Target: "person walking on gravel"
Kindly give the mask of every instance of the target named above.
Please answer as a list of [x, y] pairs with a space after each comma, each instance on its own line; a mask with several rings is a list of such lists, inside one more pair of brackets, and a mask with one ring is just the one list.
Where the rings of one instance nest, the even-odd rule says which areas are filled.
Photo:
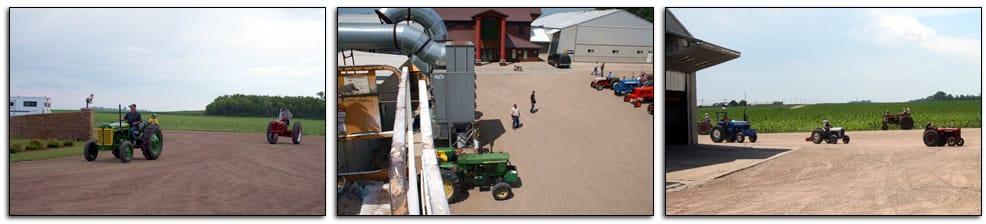
[[511, 114], [513, 122], [512, 126], [514, 130], [515, 129], [518, 128], [520, 124], [519, 119], [519, 111], [516, 104], [514, 104], [512, 110], [511, 109]]
[[535, 113], [537, 110], [535, 105], [536, 105], [535, 95], [535, 91], [533, 90], [532, 89], [531, 100], [531, 106], [530, 111], [531, 113]]
[[591, 75], [594, 76], [595, 76], [600, 74], [598, 70], [599, 68], [599, 64], [597, 61], [595, 64]]

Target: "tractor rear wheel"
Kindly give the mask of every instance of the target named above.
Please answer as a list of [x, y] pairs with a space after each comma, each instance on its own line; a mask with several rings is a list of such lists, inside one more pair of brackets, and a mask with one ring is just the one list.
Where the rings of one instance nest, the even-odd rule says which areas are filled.
[[822, 131], [818, 129], [817, 129], [812, 132], [812, 142], [815, 144], [820, 144], [822, 141]]
[[850, 137], [846, 135], [845, 137], [844, 135], [842, 139], [844, 144], [849, 144], [850, 140]]
[[956, 144], [958, 145], [956, 146], [963, 146], [964, 144], [964, 140], [963, 138], [959, 138]]
[[922, 136], [923, 136], [923, 141], [925, 145], [929, 147], [936, 146], [939, 138], [937, 131], [932, 129], [933, 130], [926, 130]]
[[905, 130], [909, 130], [912, 129], [914, 121], [913, 120], [910, 116], [906, 116], [908, 117], [902, 117], [900, 120], [900, 125], [901, 129]]
[[736, 136], [736, 141], [739, 143], [743, 143], [745, 140], [745, 135], [742, 133], [737, 133]]
[[267, 132], [267, 140], [269, 144], [275, 144], [277, 143], [278, 135], [272, 132], [271, 128], [270, 130], [270, 125], [268, 125]]
[[128, 163], [132, 160], [133, 156], [133, 144], [129, 141], [124, 141], [120, 146], [118, 151], [119, 155], [119, 159], [124, 163]]
[[465, 192], [462, 188], [462, 183], [458, 176], [455, 173], [455, 172], [449, 169], [441, 169], [442, 180], [443, 182], [443, 187], [449, 204], [457, 203], [462, 200], [462, 194]]
[[88, 161], [92, 161], [96, 159], [98, 154], [98, 149], [96, 144], [95, 141], [91, 140], [85, 144], [84, 149], [84, 158]]
[[141, 137], [143, 146], [141, 146], [143, 155], [147, 160], [156, 160], [160, 155], [163, 149], [164, 142], [163, 141], [163, 135], [160, 130], [158, 126], [153, 124], [147, 126], [144, 131]]
[[511, 188], [509, 184], [505, 182], [499, 182], [492, 187], [492, 194], [495, 200], [504, 200], [509, 199], [513, 197], [513, 194]]
[[716, 143], [720, 143], [724, 140], [723, 136], [724, 132], [723, 128], [719, 126], [715, 126], [717, 127], [713, 127], [711, 132], [710, 133], [710, 137], [712, 141]]
[[888, 130], [889, 128], [887, 124], [888, 123], [883, 122], [885, 123], [882, 123], [881, 130]]
[[292, 132], [292, 143], [295, 144], [300, 144], [302, 140], [302, 127], [301, 122], [297, 122], [293, 125]]
[[947, 145], [950, 146], [955, 146], [957, 144], [957, 140], [954, 136], [952, 137], [948, 137], [947, 140]]

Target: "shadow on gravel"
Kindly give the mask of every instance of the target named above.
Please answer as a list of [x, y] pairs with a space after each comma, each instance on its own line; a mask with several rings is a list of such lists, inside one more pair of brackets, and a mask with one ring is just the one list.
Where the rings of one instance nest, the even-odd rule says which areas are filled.
[[667, 146], [665, 153], [665, 173], [701, 167], [730, 162], [740, 159], [764, 159], [791, 150], [783, 148], [753, 148], [752, 146], [696, 144], [695, 145], [677, 146]]

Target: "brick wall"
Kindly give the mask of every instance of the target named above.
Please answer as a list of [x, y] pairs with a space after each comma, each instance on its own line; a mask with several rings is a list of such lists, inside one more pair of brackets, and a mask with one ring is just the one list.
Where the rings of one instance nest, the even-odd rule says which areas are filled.
[[94, 115], [92, 109], [81, 109], [80, 112], [58, 113], [30, 115], [26, 115], [10, 117], [10, 137], [19, 138], [30, 138], [45, 139], [54, 138], [60, 140], [65, 140], [86, 141], [94, 138]]

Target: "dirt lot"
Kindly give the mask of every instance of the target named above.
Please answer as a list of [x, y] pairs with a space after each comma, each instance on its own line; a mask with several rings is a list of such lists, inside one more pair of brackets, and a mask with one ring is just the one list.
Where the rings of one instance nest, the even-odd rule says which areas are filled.
[[10, 165], [10, 215], [205, 215], [209, 214], [290, 215], [325, 215], [325, 138], [320, 136], [305, 136], [301, 145], [293, 145], [288, 138], [281, 138], [277, 145], [267, 144], [262, 134], [223, 133], [208, 132], [165, 131], [165, 148], [157, 161], [146, 161], [139, 152], [135, 152], [134, 160], [127, 164], [121, 163], [107, 151], [101, 151], [96, 161], [86, 162], [81, 156], [39, 161], [18, 162]]
[[[598, 91], [589, 88], [592, 63], [575, 63], [571, 69], [555, 69], [541, 63], [521, 63], [525, 72], [514, 72], [511, 66], [500, 67], [494, 64], [477, 67], [477, 109], [482, 113], [481, 122], [484, 147], [511, 153], [511, 163], [517, 166], [523, 183], [522, 187], [514, 190], [515, 196], [511, 200], [495, 201], [489, 191], [471, 190], [467, 199], [451, 206], [452, 214], [544, 214], [567, 215], [603, 214], [620, 215], [654, 215], [654, 132], [653, 117], [647, 113], [645, 108], [635, 108], [609, 91]], [[642, 70], [652, 71], [652, 65], [630, 64], [607, 64], [607, 68], [638, 72]], [[514, 103], [520, 108], [523, 127], [515, 130], [511, 129], [510, 109]], [[530, 114], [530, 90], [536, 90], [539, 112]]]
[[[726, 176], [684, 189], [666, 192], [666, 215], [709, 215], [713, 214], [734, 215], [921, 215], [981, 215], [981, 129], [962, 129], [966, 142], [964, 147], [940, 147], [930, 148], [923, 145], [920, 136], [923, 130], [906, 130], [847, 132], [852, 138], [849, 145], [812, 144], [803, 140], [809, 133], [762, 134], [756, 143], [725, 143], [716, 145], [732, 146], [736, 149], [754, 145], [799, 148], [776, 158]], [[700, 144], [712, 144], [708, 136], [699, 136]]]

